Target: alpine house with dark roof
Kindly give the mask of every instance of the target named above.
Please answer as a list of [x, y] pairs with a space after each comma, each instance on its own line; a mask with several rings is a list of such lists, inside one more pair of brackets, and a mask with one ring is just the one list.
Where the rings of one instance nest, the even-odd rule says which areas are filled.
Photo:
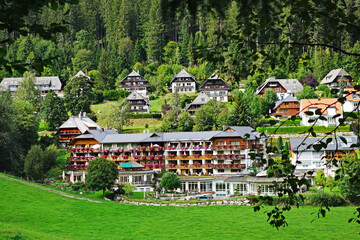
[[134, 69], [131, 73], [121, 80], [120, 85], [116, 86], [119, 88], [123, 90], [130, 91], [134, 91], [134, 90], [145, 96], [148, 95], [148, 91], [150, 87], [149, 85], [149, 81], [147, 80], [137, 72]]
[[347, 73], [344, 69], [340, 68], [341, 69], [336, 69], [332, 70], [324, 77], [320, 83], [320, 84], [324, 84], [326, 85], [330, 88], [334, 88], [335, 89], [339, 88], [339, 86], [341, 79], [343, 79], [345, 83], [346, 87], [350, 87], [353, 80], [349, 73]]
[[135, 90], [134, 91], [133, 90], [127, 98], [126, 98], [128, 102], [129, 102], [131, 107], [131, 111], [134, 113], [149, 113], [150, 109], [150, 105], [148, 99]]
[[303, 90], [303, 87], [301, 83], [296, 79], [276, 79], [275, 77], [271, 77], [265, 81], [262, 85], [260, 85], [256, 91], [257, 96], [258, 95], [263, 96], [265, 92], [267, 89], [271, 89], [276, 92], [277, 95], [279, 100], [281, 100], [285, 99], [289, 95], [293, 96], [298, 92]]
[[211, 98], [209, 99], [214, 99], [218, 101], [224, 102], [228, 102], [228, 93], [231, 89], [230, 85], [219, 77], [218, 75], [214, 73], [211, 77], [204, 81], [199, 87], [198, 91], [201, 93], [205, 93]]

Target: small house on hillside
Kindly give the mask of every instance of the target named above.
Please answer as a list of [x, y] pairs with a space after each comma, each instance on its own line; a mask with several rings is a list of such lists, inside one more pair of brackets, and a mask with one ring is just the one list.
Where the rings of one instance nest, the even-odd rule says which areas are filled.
[[191, 103], [186, 106], [186, 111], [187, 111], [192, 115], [194, 115], [197, 109], [211, 100], [209, 96], [203, 92], [201, 92]]
[[86, 81], [90, 84], [93, 85], [94, 83], [93, 79], [89, 76], [87, 75], [87, 71], [86, 69], [84, 74], [84, 72], [80, 70], [79, 72], [70, 79], [70, 83], [73, 79], [80, 77], [85, 77]]
[[[341, 103], [335, 98], [331, 99], [302, 99], [300, 103], [300, 107], [301, 111], [299, 116], [302, 117], [301, 124], [303, 126], [311, 126], [315, 123], [311, 121], [316, 121], [315, 125], [322, 126], [335, 126], [339, 125], [339, 118], [342, 118], [343, 114]], [[326, 119], [319, 119], [319, 115], [315, 111], [319, 109], [321, 111], [322, 115]], [[313, 114], [311, 115], [306, 114], [306, 112], [313, 112]], [[339, 117], [335, 117], [336, 114]]]
[[148, 91], [150, 87], [149, 85], [149, 81], [147, 80], [137, 72], [134, 69], [131, 73], [121, 80], [121, 84], [117, 86], [119, 88], [123, 90], [130, 91], [134, 91], [134, 90], [141, 94], [145, 96], [148, 95]]
[[359, 111], [360, 95], [360, 91], [358, 91], [353, 88], [347, 88], [349, 89], [344, 89], [345, 92], [344, 97], [346, 97], [346, 100], [343, 105], [343, 112], [348, 112]]
[[129, 103], [130, 103], [131, 107], [131, 111], [134, 113], [149, 113], [149, 109], [150, 107], [148, 99], [135, 90], [133, 91], [132, 91], [130, 95], [126, 98]]
[[274, 77], [270, 77], [272, 78], [267, 79], [263, 84], [259, 86], [256, 92], [257, 95], [263, 96], [265, 92], [267, 89], [271, 89], [277, 93], [278, 99], [282, 100], [289, 96], [289, 95], [294, 97], [295, 93], [296, 93], [303, 90], [303, 87], [301, 83], [296, 79], [277, 79]]
[[320, 83], [320, 84], [324, 84], [328, 86], [330, 88], [335, 88], [335, 89], [339, 88], [339, 86], [341, 79], [344, 79], [346, 87], [347, 86], [351, 86], [351, 84], [353, 80], [352, 78], [344, 69], [340, 68], [341, 69], [335, 69], [330, 71], [323, 79]]
[[300, 107], [300, 101], [290, 95], [283, 100], [275, 102], [275, 107], [273, 108], [274, 112], [272, 115], [279, 119], [286, 119], [291, 116], [297, 116], [299, 115]]
[[183, 69], [178, 73], [178, 74], [173, 77], [171, 83], [172, 90], [173, 94], [175, 92], [183, 93], [196, 92], [196, 81], [195, 77], [187, 72]]
[[214, 99], [218, 101], [224, 102], [228, 102], [228, 93], [231, 89], [230, 85], [219, 77], [219, 76], [214, 73], [211, 77], [206, 80], [199, 86], [199, 90], [197, 90], [201, 93], [205, 93], [211, 98], [209, 99]]
[[[56, 93], [60, 92], [61, 88], [62, 88], [62, 84], [58, 76], [50, 76], [48, 77], [35, 77], [34, 80], [36, 88], [40, 91], [42, 96], [44, 96], [51, 90], [55, 92]], [[20, 83], [25, 79], [22, 77], [19, 77], [15, 78], [4, 78], [0, 84], [0, 91], [6, 91], [10, 90], [10, 91], [12, 95], [16, 93], [17, 89], [20, 85]]]

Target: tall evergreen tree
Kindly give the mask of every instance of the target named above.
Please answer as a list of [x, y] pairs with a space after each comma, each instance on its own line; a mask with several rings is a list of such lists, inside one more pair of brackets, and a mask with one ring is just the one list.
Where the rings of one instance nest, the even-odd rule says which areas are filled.
[[146, 29], [146, 33], [145, 33], [147, 45], [147, 55], [149, 61], [153, 62], [157, 62], [161, 60], [162, 51], [163, 43], [163, 38], [164, 26], [162, 22], [161, 7], [161, 0], [151, 0], [151, 6], [149, 10], [149, 20]]
[[27, 101], [31, 103], [34, 107], [38, 107], [39, 104], [41, 100], [40, 92], [35, 84], [35, 74], [32, 72], [25, 72], [23, 76], [23, 80], [19, 83], [19, 86], [15, 94], [15, 98], [21, 100]]

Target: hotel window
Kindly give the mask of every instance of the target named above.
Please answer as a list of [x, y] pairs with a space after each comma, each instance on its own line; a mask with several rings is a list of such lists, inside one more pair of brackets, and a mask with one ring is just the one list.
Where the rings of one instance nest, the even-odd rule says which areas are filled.
[[189, 192], [194, 192], [198, 191], [198, 183], [196, 182], [188, 182], [189, 190]]
[[267, 193], [273, 193], [274, 191], [273, 185], [260, 185], [261, 192], [266, 194]]
[[143, 176], [133, 176], [133, 182], [137, 183], [141, 183], [143, 180]]
[[229, 144], [234, 145], [240, 145], [240, 141], [231, 141], [231, 143]]
[[219, 141], [217, 144], [217, 145], [222, 146], [224, 145], [224, 142], [223, 141]]
[[129, 176], [120, 176], [119, 178], [119, 182], [122, 183], [129, 182]]

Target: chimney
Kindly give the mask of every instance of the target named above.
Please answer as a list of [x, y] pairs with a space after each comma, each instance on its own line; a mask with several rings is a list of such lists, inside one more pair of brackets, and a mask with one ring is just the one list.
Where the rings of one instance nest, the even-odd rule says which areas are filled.
[[83, 117], [86, 117], [86, 112], [83, 112]]
[[79, 119], [82, 119], [82, 114], [83, 113], [79, 112]]

